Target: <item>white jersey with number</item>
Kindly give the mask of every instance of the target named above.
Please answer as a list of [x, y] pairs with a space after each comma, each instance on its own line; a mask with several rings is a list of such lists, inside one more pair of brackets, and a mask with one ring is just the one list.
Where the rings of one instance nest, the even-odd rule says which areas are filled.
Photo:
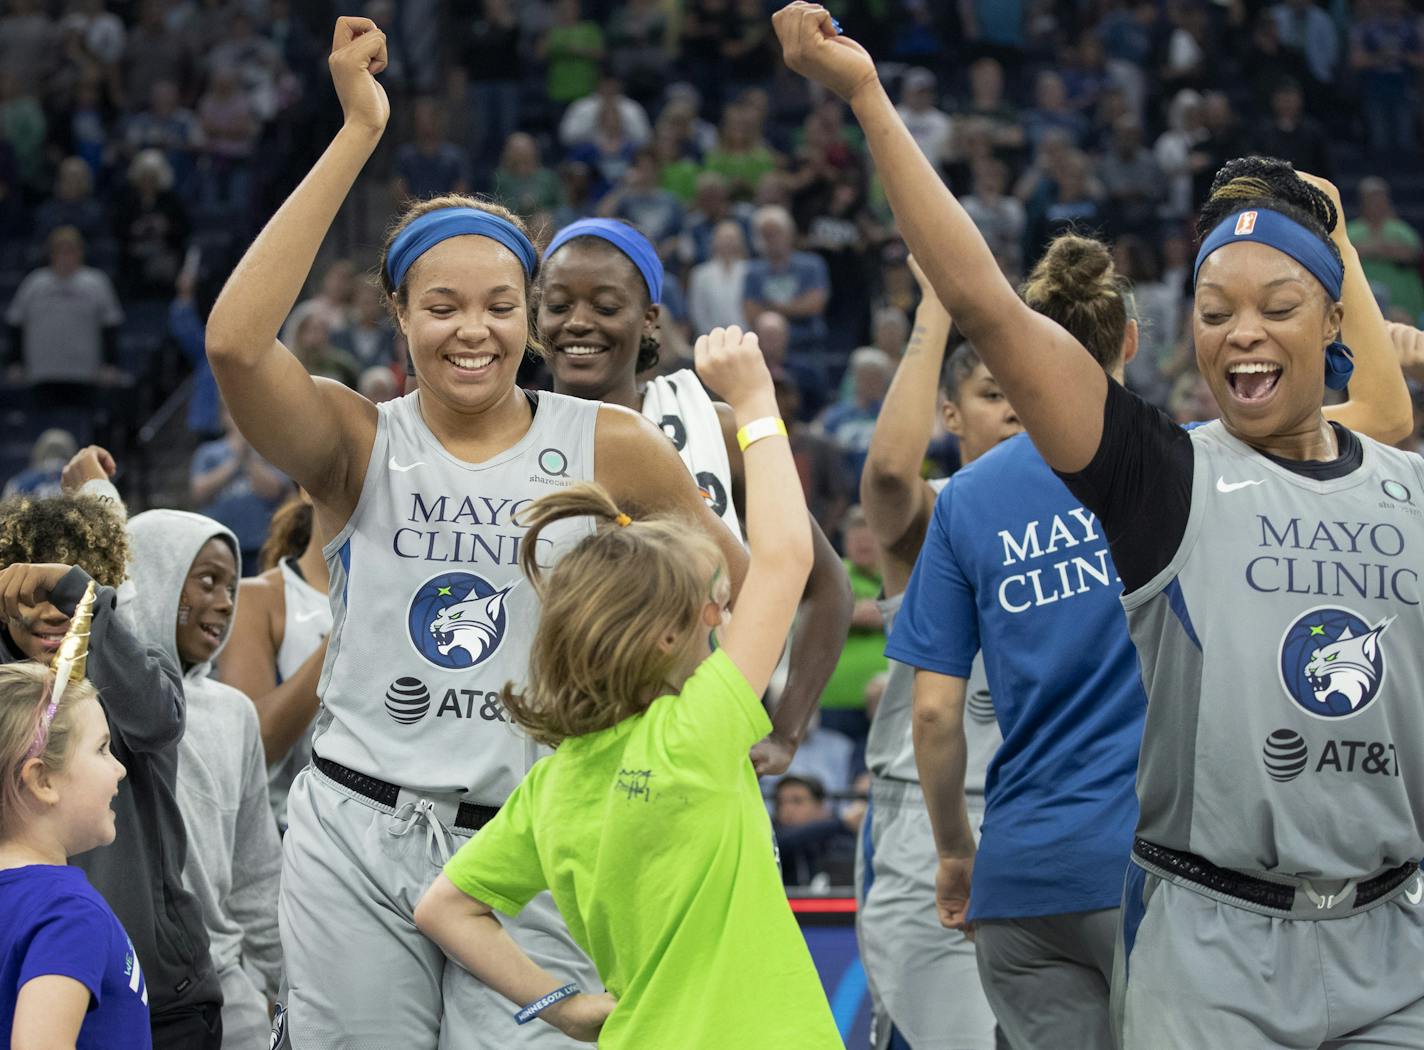
[[692, 370], [684, 369], [667, 376], [659, 376], [647, 383], [641, 413], [661, 428], [679, 454], [709, 506], [741, 542], [744, 538], [733, 500], [730, 465], [720, 419], [713, 402]]

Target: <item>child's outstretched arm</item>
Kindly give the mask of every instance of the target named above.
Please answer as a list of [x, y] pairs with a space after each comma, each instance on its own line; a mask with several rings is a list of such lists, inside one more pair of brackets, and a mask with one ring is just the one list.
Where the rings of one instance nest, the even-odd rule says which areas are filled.
[[757, 694], [764, 692], [780, 656], [814, 559], [805, 499], [775, 398], [771, 377], [755, 335], [733, 327], [714, 330], [698, 339], [694, 350], [697, 373], [735, 412], [744, 459], [749, 566], [729, 626], [720, 634], [720, 644]]
[[[443, 872], [425, 893], [414, 911], [416, 927], [481, 981], [520, 1007], [533, 1004], [562, 986], [560, 980], [537, 965], [509, 936], [488, 905], [464, 893]], [[577, 1041], [596, 1042], [604, 1022], [617, 1004], [609, 993], [578, 993], [562, 999], [539, 1012], [538, 1016]]]

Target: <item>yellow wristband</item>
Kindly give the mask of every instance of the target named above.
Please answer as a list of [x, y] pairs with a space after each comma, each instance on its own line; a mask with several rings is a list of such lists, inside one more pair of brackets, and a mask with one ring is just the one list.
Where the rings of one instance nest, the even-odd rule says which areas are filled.
[[752, 444], [764, 438], [780, 435], [784, 437], [788, 435], [786, 425], [780, 417], [769, 416], [754, 420], [737, 430], [737, 440], [740, 448], [743, 452]]

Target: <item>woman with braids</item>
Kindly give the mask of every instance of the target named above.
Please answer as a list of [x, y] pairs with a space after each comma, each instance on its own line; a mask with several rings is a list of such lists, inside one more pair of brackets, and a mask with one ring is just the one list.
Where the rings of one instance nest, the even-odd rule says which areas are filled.
[[[186, 712], [180, 669], [160, 646], [144, 644], [124, 612], [116, 612], [117, 590], [126, 578], [130, 547], [123, 517], [106, 498], [85, 495], [38, 500], [19, 498], [0, 505], [0, 664], [29, 660], [51, 666], [86, 588], [96, 584], [87, 672], [108, 720], [111, 753], [128, 770], [113, 805], [117, 837], [113, 845], [77, 853], [73, 860], [108, 903], [132, 940], [147, 992], [153, 1046], [159, 1050], [216, 1050], [222, 1045], [221, 992], [199, 903], [182, 880], [190, 846], [176, 797], [177, 770]], [[92, 478], [107, 473], [97, 456], [90, 456]]]
[[[744, 473], [734, 413], [727, 404], [712, 401], [690, 368], [644, 381], [637, 378], [658, 364], [659, 346], [656, 335], [664, 272], [653, 245], [632, 226], [610, 219], [583, 219], [562, 228], [549, 244], [542, 267], [538, 319], [557, 393], [632, 408], [663, 429], [712, 510], [740, 540], [739, 508], [743, 507]], [[836, 662], [849, 629], [853, 600], [842, 564], [818, 525], [811, 521], [816, 560], [804, 596], [804, 608], [791, 649], [790, 669], [769, 737], [752, 748], [753, 763], [761, 776], [785, 773]]]
[[313, 529], [314, 510], [309, 499], [300, 491], [274, 512], [267, 539], [259, 555], [259, 575], [241, 580], [233, 625], [218, 669], [221, 680], [248, 694], [257, 710], [268, 767], [269, 799], [280, 830], [287, 829], [287, 797], [296, 775], [311, 762], [311, 734], [320, 704], [317, 689], [333, 619], [328, 596], [329, 573], [319, 537]]
[[[398, 219], [381, 256], [381, 281], [419, 377], [419, 391], [377, 406], [335, 382], [312, 378], [276, 338], [336, 213], [383, 133], [390, 109], [376, 76], [386, 65], [385, 37], [367, 18], [340, 18], [329, 62], [346, 121], [320, 159], [252, 245], [212, 309], [207, 330], [208, 357], [232, 415], [252, 445], [309, 493], [329, 572], [333, 623], [318, 689], [321, 700], [310, 765], [289, 790], [279, 917], [289, 986], [274, 1045], [439, 1048], [568, 1046], [570, 1040], [549, 1025], [508, 1029], [504, 1001], [415, 930], [413, 905], [453, 850], [493, 818], [539, 752], [534, 742], [511, 727], [499, 697], [505, 683], [524, 681], [540, 601], [519, 567], [527, 530], [518, 512], [539, 496], [581, 481], [599, 481], [631, 514], [668, 513], [721, 548], [736, 586], [745, 570], [746, 553], [706, 506], [666, 438], [634, 412], [552, 394], [530, 395], [514, 384], [524, 354], [539, 351], [530, 304], [537, 257], [525, 227], [506, 209], [459, 196], [412, 202]], [[595, 992], [598, 978], [544, 894], [507, 925], [514, 937], [544, 968]], [[588, 519], [564, 521], [533, 540], [541, 567], [593, 528]]]
[[[1300, 180], [1285, 163], [1251, 158], [1224, 167], [1202, 212], [1193, 325], [1198, 362], [1222, 419], [1186, 432], [1123, 388], [1102, 366], [1107, 323], [1126, 314], [1104, 287], [1109, 268], [1076, 252], [1073, 279], [1036, 310], [1007, 285], [973, 224], [913, 145], [863, 49], [837, 35], [823, 7], [797, 2], [775, 16], [788, 64], [846, 97], [860, 120], [903, 233], [939, 294], [1010, 397], [1040, 453], [1075, 496], [1057, 513], [994, 536], [995, 554], [1022, 578], [1004, 592], [1003, 621], [1027, 624], [1047, 606], [1080, 608], [1114, 567], [1148, 700], [1137, 780], [1140, 807], [1125, 884], [1114, 971], [1114, 1013], [1126, 1048], [1424, 1046], [1424, 987], [1376, 975], [1413, 972], [1424, 943], [1424, 892], [1414, 863], [1424, 852], [1424, 771], [1408, 759], [1424, 727], [1417, 698], [1424, 685], [1424, 632], [1418, 572], [1424, 521], [1413, 502], [1424, 488], [1422, 461], [1384, 445], [1408, 429], [1407, 403], [1387, 335], [1329, 190]], [[945, 836], [938, 825], [941, 910], [951, 922], [963, 922], [973, 851], [956, 818]], [[1064, 873], [1093, 865], [1088, 842], [1062, 842], [1017, 861]], [[1049, 314], [1072, 317], [1085, 286], [1098, 288], [1098, 324], [1075, 330]], [[926, 702], [921, 728], [951, 738], [958, 704]], [[1080, 728], [1071, 717], [1044, 720], [1036, 743], [1046, 749]], [[1325, 387], [1344, 388], [1352, 369], [1348, 342], [1360, 365], [1348, 404], [1321, 411]], [[1110, 672], [1110, 633], [1086, 645], [1088, 675]], [[1088, 783], [1106, 756], [1093, 748], [1077, 758]], [[1033, 635], [1042, 664], [1050, 665], [1060, 639]], [[943, 687], [922, 669], [915, 690], [929, 701]], [[1098, 1046], [1071, 1031], [1051, 1042], [1014, 1045]], [[985, 648], [997, 710], [1012, 702], [995, 684], [994, 654]], [[1113, 562], [1097, 562], [1090, 540], [1106, 535]], [[1095, 715], [1107, 698], [1097, 696], [1073, 713]], [[975, 592], [979, 613], [999, 595]]]

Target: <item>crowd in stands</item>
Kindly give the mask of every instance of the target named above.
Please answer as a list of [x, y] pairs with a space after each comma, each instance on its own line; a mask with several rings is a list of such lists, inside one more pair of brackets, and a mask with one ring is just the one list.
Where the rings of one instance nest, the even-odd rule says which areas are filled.
[[[697, 335], [727, 324], [755, 329], [772, 368], [812, 512], [843, 552], [858, 601], [850, 645], [823, 698], [823, 718], [777, 800], [778, 825], [808, 824], [831, 838], [852, 833], [856, 816], [824, 809], [825, 795], [851, 790], [885, 663], [873, 543], [859, 542], [858, 479], [880, 404], [908, 336], [918, 290], [858, 130], [837, 98], [819, 96], [780, 62], [765, 0], [368, 0], [362, 12], [388, 28], [393, 132], [363, 176], [363, 197], [282, 337], [308, 368], [383, 401], [405, 390], [404, 345], [370, 276], [383, 224], [399, 200], [458, 191], [490, 195], [524, 216], [545, 241], [573, 219], [597, 214], [633, 223], [657, 245], [665, 267], [661, 368], [680, 367]], [[310, 164], [341, 118], [326, 71], [325, 42], [337, 5], [270, 0], [3, 0], [0, 4], [0, 298], [5, 326], [0, 452], [11, 492], [54, 492], [60, 467], [77, 446], [100, 438], [127, 462], [144, 423], [175, 396], [186, 431], [172, 444], [190, 457], [186, 504], [231, 528], [251, 570], [273, 511], [291, 491], [289, 481], [257, 456], [227, 418], [203, 355], [205, 312], [238, 254]], [[1055, 235], [1075, 227], [1112, 240], [1118, 269], [1134, 281], [1143, 345], [1128, 371], [1129, 384], [1185, 422], [1209, 413], [1187, 333], [1193, 210], [1224, 160], [1250, 151], [1277, 156], [1343, 185], [1350, 236], [1389, 316], [1417, 324], [1424, 311], [1424, 181], [1417, 178], [1424, 19], [1405, 1], [1205, 0], [850, 0], [829, 5], [878, 59], [916, 141], [960, 197], [1012, 280], [1023, 276]], [[817, 843], [798, 852], [803, 876], [839, 870], [838, 847]], [[935, 441], [927, 473], [952, 472], [958, 455], [949, 436]]]

